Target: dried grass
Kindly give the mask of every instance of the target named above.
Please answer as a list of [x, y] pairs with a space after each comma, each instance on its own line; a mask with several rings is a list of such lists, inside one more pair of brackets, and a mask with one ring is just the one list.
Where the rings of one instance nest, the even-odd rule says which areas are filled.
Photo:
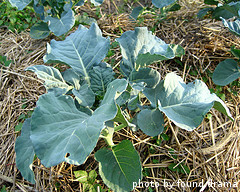
[[[149, 169], [149, 174], [143, 178], [143, 182], [158, 182], [161, 186], [153, 188], [156, 191], [240, 191], [240, 185], [240, 116], [239, 109], [240, 97], [234, 95], [228, 91], [228, 86], [224, 86], [223, 91], [226, 96], [226, 103], [234, 118], [234, 122], [230, 121], [223, 115], [215, 110], [211, 110], [212, 119], [205, 118], [203, 122], [198, 128], [191, 132], [183, 131], [165, 118], [166, 133], [172, 139], [163, 142], [157, 146], [153, 139], [139, 131], [133, 132], [129, 129], [122, 130], [114, 135], [115, 143], [119, 142], [124, 139], [128, 139], [132, 141], [141, 158], [144, 170]], [[42, 58], [46, 51], [46, 41], [32, 40], [26, 32], [19, 35], [0, 28], [0, 46], [1, 54], [6, 56], [14, 62], [8, 67], [1, 66], [0, 77], [0, 118], [1, 122], [0, 129], [0, 185], [6, 185], [10, 191], [83, 191], [80, 183], [74, 181], [73, 171], [81, 169], [88, 170], [97, 169], [98, 165], [92, 154], [83, 166], [75, 166], [64, 163], [51, 168], [44, 168], [38, 159], [33, 164], [36, 179], [36, 185], [32, 185], [23, 179], [16, 167], [14, 147], [15, 139], [20, 134], [13, 129], [19, 122], [18, 117], [23, 113], [33, 110], [38, 97], [46, 91], [40, 82], [32, 73], [24, 72], [25, 67], [32, 65], [43, 64]], [[205, 19], [201, 21], [195, 18], [196, 8], [193, 12], [193, 5], [198, 8], [202, 6], [200, 1], [181, 1], [183, 8], [179, 11], [169, 15], [168, 19], [157, 25], [156, 35], [168, 43], [182, 44], [186, 51], [186, 55], [181, 58], [181, 65], [173, 61], [162, 62], [151, 66], [160, 72], [163, 78], [169, 72], [174, 71], [183, 77], [187, 83], [197, 78], [206, 81], [209, 88], [216, 89], [208, 73], [213, 71], [219, 62], [231, 56], [229, 52], [231, 46], [240, 47], [240, 39], [233, 35], [223, 28], [221, 22]], [[128, 14], [113, 14], [109, 17], [104, 16], [98, 21], [104, 35], [115, 39], [123, 31], [132, 30], [136, 24], [128, 20]], [[212, 181], [222, 183], [227, 182], [238, 183], [238, 187], [232, 188], [228, 186], [222, 187], [217, 185], [212, 187], [205, 185], [201, 187], [183, 187], [176, 185], [179, 180], [183, 182], [202, 182], [206, 184]], [[186, 174], [170, 171], [167, 167], [172, 163], [186, 165], [191, 169], [190, 174]], [[155, 22], [153, 16], [147, 15], [142, 26], [152, 27]], [[116, 55], [111, 58], [117, 61], [115, 67], [116, 73], [120, 58], [119, 48], [115, 48]], [[175, 183], [175, 186], [171, 189], [164, 187], [164, 182]], [[137, 187], [136, 191], [147, 191], [147, 187]], [[96, 149], [104, 145], [103, 140], [99, 140]], [[170, 148], [175, 152], [176, 160], [170, 153]], [[117, 7], [107, 1], [105, 6]], [[91, 13], [92, 9], [90, 6], [83, 8]], [[192, 75], [191, 71], [195, 71], [197, 75]], [[234, 88], [239, 94], [239, 88]], [[21, 107], [26, 104], [26, 108]], [[150, 152], [155, 149], [155, 153]], [[99, 177], [99, 182], [103, 185]]]

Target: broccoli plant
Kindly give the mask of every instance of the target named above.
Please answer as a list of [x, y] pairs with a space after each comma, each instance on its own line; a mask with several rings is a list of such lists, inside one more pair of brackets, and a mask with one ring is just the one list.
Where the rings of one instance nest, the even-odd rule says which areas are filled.
[[[230, 112], [224, 103], [215, 94], [211, 94], [204, 82], [199, 80], [186, 84], [181, 77], [172, 72], [163, 79], [158, 71], [148, 67], [152, 63], [173, 58], [185, 54], [181, 46], [167, 44], [143, 27], [138, 27], [133, 31], [128, 31], [116, 40], [120, 45], [122, 56], [120, 67], [123, 78], [116, 78], [112, 68], [106, 63], [102, 62], [108, 52], [110, 45], [110, 40], [103, 37], [100, 29], [95, 23], [88, 29], [80, 25], [77, 31], [68, 36], [64, 41], [58, 41], [52, 40], [47, 46], [47, 52], [43, 59], [47, 63], [57, 62], [65, 64], [70, 68], [62, 72], [55, 68], [45, 65], [30, 66], [25, 70], [35, 72], [38, 77], [44, 81], [47, 93], [40, 96], [32, 116], [24, 122], [21, 135], [17, 138], [15, 147], [16, 155], [16, 165], [25, 179], [33, 183], [35, 182], [32, 164], [35, 154], [46, 168], [65, 162], [76, 165], [82, 165], [94, 149], [99, 139], [103, 138], [109, 147], [99, 149], [95, 154], [95, 158], [99, 163], [99, 173], [104, 183], [114, 191], [131, 191], [134, 183], [142, 179], [142, 168], [139, 155], [130, 141], [126, 140], [116, 143], [113, 139], [114, 132], [118, 131], [126, 127], [138, 128], [150, 136], [158, 136], [164, 129], [164, 115], [180, 128], [191, 131], [198, 127], [206, 114], [213, 107], [225, 114], [232, 120]], [[136, 112], [135, 121], [128, 116], [129, 111]], [[150, 105], [143, 105], [140, 100], [145, 98], [150, 101]]]
[[[35, 39], [41, 39], [46, 38], [52, 31], [56, 36], [60, 36], [66, 33], [74, 26], [75, 22], [74, 11], [71, 9], [76, 6], [81, 6], [84, 4], [85, 0], [55, 0], [57, 1], [49, 0], [9, 0], [12, 6], [16, 7], [20, 10], [22, 10], [28, 5], [33, 7], [35, 11], [35, 12], [40, 19], [37, 23], [32, 26], [30, 32], [30, 36]], [[99, 6], [104, 1], [102, 0], [91, 0], [91, 1], [95, 6]]]
[[[212, 78], [214, 83], [221, 86], [224, 86], [232, 82], [240, 77], [240, 68], [239, 64], [240, 54], [240, 49], [236, 49], [232, 47], [231, 49], [231, 53], [236, 57], [238, 58], [238, 61], [237, 61], [233, 59], [227, 59], [219, 63], [214, 72]], [[223, 23], [225, 27], [226, 27], [234, 34], [239, 37], [240, 37], [240, 19], [238, 14], [238, 18], [233, 21], [227, 21], [225, 18], [221, 17]], [[236, 9], [240, 10], [240, 3], [238, 8], [237, 6]]]

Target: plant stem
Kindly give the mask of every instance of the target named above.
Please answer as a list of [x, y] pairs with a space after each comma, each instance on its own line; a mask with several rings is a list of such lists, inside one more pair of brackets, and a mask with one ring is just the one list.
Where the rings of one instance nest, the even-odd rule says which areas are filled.
[[128, 126], [124, 125], [126, 124], [121, 124], [121, 125], [114, 127], [114, 132], [116, 132]]

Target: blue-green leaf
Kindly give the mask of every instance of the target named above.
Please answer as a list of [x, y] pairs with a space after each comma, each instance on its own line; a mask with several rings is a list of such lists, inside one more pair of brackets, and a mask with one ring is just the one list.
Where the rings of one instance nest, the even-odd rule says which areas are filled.
[[221, 18], [224, 25], [224, 26], [228, 28], [231, 32], [240, 37], [240, 20], [238, 19], [232, 22], [228, 22], [226, 19], [222, 18]]
[[145, 89], [144, 92], [145, 96], [151, 101], [153, 106], [157, 105], [160, 111], [164, 112], [166, 116], [174, 122], [179, 127], [190, 131], [194, 129], [199, 126], [206, 114], [213, 107], [216, 102], [221, 106], [221, 111], [230, 118], [233, 119], [228, 109], [221, 99], [218, 98], [215, 94], [211, 94], [204, 82], [196, 79], [193, 83], [185, 84], [181, 78], [174, 73], [168, 73], [164, 81], [162, 81], [153, 89]]
[[137, 19], [139, 15], [142, 11], [144, 8], [141, 6], [137, 6], [139, 7], [136, 7], [133, 9], [131, 14], [129, 18], [132, 20], [137, 20]]
[[147, 109], [143, 109], [137, 116], [137, 123], [139, 128], [146, 134], [153, 137], [158, 135], [162, 133], [164, 129], [164, 119], [162, 113], [158, 110], [160, 109], [151, 109], [153, 110]]
[[44, 80], [44, 86], [45, 86], [47, 90], [54, 88], [59, 88], [67, 90], [71, 89], [71, 87], [66, 83], [58, 69], [49, 66], [41, 65], [34, 65], [36, 66], [31, 66], [26, 68], [27, 71], [31, 71], [35, 73], [36, 73], [37, 77], [43, 80]]
[[[92, 151], [96, 144], [106, 121], [112, 120], [117, 115], [117, 107], [115, 103], [115, 97], [126, 89], [127, 85], [127, 81], [123, 79], [121, 80], [118, 79], [109, 84], [106, 94], [99, 108], [94, 111], [92, 115], [87, 114], [78, 110], [72, 97], [64, 95], [56, 96], [51, 92], [40, 97], [37, 103], [37, 107], [32, 115], [31, 130], [31, 138], [34, 148], [36, 154], [43, 164], [47, 167], [53, 166], [65, 161], [71, 164], [79, 165], [83, 163]], [[65, 155], [69, 153], [69, 157]]]
[[47, 23], [41, 21], [39, 22], [38, 22], [32, 26], [30, 30], [30, 34], [31, 38], [38, 39], [43, 39], [47, 37], [50, 33], [50, 31], [48, 27]]
[[82, 6], [84, 4], [85, 0], [81, 0], [77, 2], [76, 5], [77, 6]]
[[99, 164], [99, 172], [101, 177], [106, 185], [114, 191], [119, 192], [130, 192], [133, 188], [133, 182], [138, 183], [142, 178], [142, 169], [139, 156], [137, 152], [134, 148], [131, 142], [127, 140], [125, 140], [120, 143], [112, 148], [112, 151], [105, 148], [101, 149], [95, 153], [95, 157]]
[[75, 89], [78, 90], [80, 89], [80, 84], [81, 78], [72, 68], [68, 68], [70, 69], [65, 70], [62, 74], [65, 81], [74, 86]]
[[144, 83], [143, 87], [153, 88], [159, 83], [161, 76], [159, 72], [151, 68], [141, 68], [137, 71], [133, 70], [130, 75], [129, 78], [130, 83], [134, 86], [134, 84]]
[[212, 78], [214, 83], [218, 85], [224, 86], [230, 83], [240, 77], [240, 67], [238, 66], [238, 62], [232, 59], [227, 59], [219, 63], [214, 72]]
[[12, 6], [16, 7], [20, 10], [22, 10], [33, 0], [9, 0], [9, 2], [10, 2]]
[[130, 93], [127, 91], [124, 92], [117, 98], [116, 103], [120, 106], [126, 104], [127, 102], [130, 98]]
[[81, 86], [79, 90], [75, 89], [72, 90], [73, 94], [75, 95], [77, 100], [80, 105], [86, 107], [90, 107], [94, 104], [95, 100], [95, 95], [89, 86], [90, 85], [84, 84], [86, 85]]
[[48, 16], [45, 20], [49, 22], [49, 28], [56, 36], [60, 36], [68, 32], [73, 26], [75, 22], [74, 13], [70, 8], [66, 13], [66, 11], [61, 14], [61, 18], [60, 19], [55, 17]]
[[114, 73], [112, 68], [105, 63], [100, 63], [102, 64], [98, 66], [94, 66], [90, 72], [89, 70], [89, 73], [91, 85], [92, 90], [98, 95], [103, 95], [106, 91], [106, 87], [107, 89], [108, 84], [114, 80], [114, 77], [115, 73]]
[[177, 0], [152, 0], [153, 5], [157, 7], [158, 8], [162, 8], [172, 4]]
[[120, 105], [117, 105], [118, 111], [113, 121], [116, 122], [118, 122], [124, 124], [126, 126], [128, 126], [132, 128], [133, 130], [136, 126], [128, 121], [125, 116], [123, 112], [119, 106]]
[[95, 4], [94, 5], [94, 6], [98, 6], [102, 4], [104, 0], [91, 0], [91, 3]]
[[25, 179], [32, 183], [35, 183], [34, 174], [32, 170], [32, 165], [34, 157], [34, 151], [32, 141], [30, 140], [31, 120], [30, 118], [29, 118], [24, 121], [21, 133], [21, 137], [20, 135], [16, 140], [15, 146], [16, 158], [16, 164], [21, 173], [24, 178]]
[[99, 64], [105, 57], [108, 51], [110, 44], [109, 39], [105, 39], [102, 34], [98, 26], [94, 22], [89, 29], [88, 29], [81, 25], [79, 26], [78, 30], [73, 33], [69, 36], [63, 41], [58, 41], [52, 40], [50, 46], [48, 43], [47, 49], [47, 53], [44, 57], [44, 62], [53, 62], [59, 61], [67, 64], [71, 66], [74, 70], [82, 75], [88, 82], [90, 85], [89, 74], [89, 70], [91, 70], [93, 66]]
[[174, 53], [170, 46], [160, 39], [153, 35], [152, 34], [152, 33], [148, 31], [146, 27], [136, 27], [134, 31], [128, 31], [122, 34], [122, 36], [116, 40], [120, 43], [121, 51], [123, 59], [121, 65], [121, 69], [125, 76], [129, 76], [129, 75], [134, 69], [137, 70], [141, 67], [148, 65], [156, 61], [174, 58]]

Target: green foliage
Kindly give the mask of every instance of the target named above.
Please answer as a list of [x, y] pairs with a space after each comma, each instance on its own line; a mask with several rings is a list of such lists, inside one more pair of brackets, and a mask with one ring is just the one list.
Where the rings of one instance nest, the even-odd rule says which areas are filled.
[[[144, 19], [140, 16], [143, 16], [147, 14], [150, 14], [154, 16], [156, 23], [155, 25], [158, 25], [162, 20], [166, 19], [168, 13], [171, 12], [179, 10], [182, 7], [178, 4], [178, 0], [163, 0], [161, 1], [157, 0], [153, 0], [152, 2], [154, 6], [153, 8], [145, 7], [140, 6], [133, 8], [132, 12], [129, 18], [133, 21], [137, 21], [139, 24], [143, 23]], [[153, 31], [154, 33], [154, 28]], [[160, 10], [160, 14], [159, 12]]]
[[[210, 13], [213, 19], [217, 19], [220, 20], [222, 16], [222, 18], [227, 19], [231, 18], [235, 16], [238, 16], [238, 11], [240, 8], [240, 4], [238, 1], [234, 0], [225, 1], [211, 0], [205, 0], [204, 3], [208, 5], [212, 5], [211, 7], [207, 7], [200, 10], [197, 16], [199, 17], [197, 18], [202, 18], [208, 14], [209, 13]], [[213, 7], [214, 6], [216, 7]]]
[[14, 32], [16, 32], [15, 31], [19, 33], [29, 28], [35, 23], [37, 19], [35, 16], [33, 8], [32, 8], [28, 6], [24, 11], [18, 10], [17, 9], [12, 7], [10, 3], [6, 0], [3, 0], [0, 4], [0, 26], [5, 26], [10, 30]]
[[8, 60], [6, 56], [4, 56], [0, 55], [0, 64], [3, 66], [8, 67], [12, 62], [12, 60]]
[[[73, 10], [74, 6], [80, 6], [84, 4], [84, 0], [78, 1], [80, 0], [63, 0], [59, 1], [45, 0], [44, 1], [38, 0], [34, 0], [31, 4], [31, 0], [9, 0], [12, 6], [16, 7], [20, 10], [27, 9], [27, 6], [32, 6], [31, 11], [35, 11], [36, 15], [42, 20], [33, 25], [31, 28], [30, 34], [32, 38], [38, 39], [42, 39], [48, 36], [52, 32], [57, 36], [61, 36], [65, 34], [74, 26], [75, 22], [75, 18]], [[85, 23], [89, 24], [96, 21], [84, 15], [82, 16], [78, 16], [75, 23], [82, 23], [87, 22]], [[100, 0], [90, 0], [95, 6], [99, 6], [104, 1]], [[16, 21], [15, 17], [10, 17], [10, 20]], [[31, 19], [31, 14], [27, 16]]]
[[186, 174], [190, 174], [190, 169], [185, 165], [181, 163], [180, 164], [172, 163], [167, 167], [172, 171], [175, 171], [179, 173]]
[[218, 85], [224, 86], [239, 78], [240, 76], [240, 70], [239, 63], [236, 61], [232, 59], [227, 59], [219, 63], [214, 72], [212, 78], [214, 83]]
[[7, 192], [6, 187], [7, 186], [3, 185], [0, 192]]
[[[71, 67], [62, 73], [56, 68], [43, 65], [29, 67], [26, 69], [35, 72], [40, 79], [44, 80], [44, 85], [48, 92], [40, 96], [32, 116], [24, 122], [22, 135], [18, 139], [15, 146], [17, 159], [17, 165], [25, 179], [34, 182], [33, 174], [30, 167], [32, 158], [36, 155], [44, 166], [49, 167], [64, 162], [76, 165], [81, 165], [94, 149], [99, 138], [104, 138], [109, 147], [98, 150], [95, 154], [95, 158], [99, 163], [99, 172], [105, 184], [115, 191], [132, 191], [132, 183], [142, 179], [142, 169], [139, 155], [130, 141], [125, 140], [115, 145], [113, 139], [113, 133], [128, 126], [134, 129], [138, 127], [148, 134], [154, 136], [161, 134], [164, 129], [163, 113], [182, 129], [193, 130], [200, 124], [205, 114], [213, 107], [232, 118], [226, 106], [215, 94], [211, 94], [203, 81], [197, 80], [186, 85], [181, 78], [174, 73], [169, 73], [163, 81], [158, 71], [147, 67], [152, 63], [181, 56], [184, 52], [180, 46], [170, 45], [156, 37], [144, 27], [123, 33], [117, 40], [120, 44], [122, 56], [121, 68], [124, 78], [115, 80], [112, 68], [102, 61], [107, 54], [110, 46], [110, 40], [103, 37], [101, 31], [94, 22], [89, 29], [82, 26], [63, 41], [52, 40], [47, 49], [47, 53], [44, 58], [44, 62], [61, 62]], [[150, 105], [141, 106], [140, 98], [146, 98], [150, 101]], [[131, 118], [127, 111], [137, 110], [135, 119]], [[86, 175], [79, 181], [89, 183], [88, 174], [82, 173]], [[162, 134], [161, 139], [168, 140], [167, 135]], [[28, 163], [23, 164], [24, 160]]]
[[76, 181], [78, 181], [78, 182], [83, 184], [83, 191], [87, 191], [96, 192], [98, 191], [98, 187], [102, 192], [102, 189], [100, 185], [96, 183], [97, 181], [97, 174], [95, 170], [91, 170], [89, 173], [85, 171], [81, 170], [77, 171], [74, 171], [74, 176], [76, 177]]
[[102, 178], [105, 184], [115, 191], [131, 191], [133, 186], [133, 182], [135, 182], [142, 179], [142, 170], [139, 156], [135, 149], [130, 141], [125, 140], [123, 141], [117, 145], [112, 147], [112, 151], [105, 148], [99, 150], [95, 155], [96, 160], [99, 161], [99, 169], [100, 175]]

